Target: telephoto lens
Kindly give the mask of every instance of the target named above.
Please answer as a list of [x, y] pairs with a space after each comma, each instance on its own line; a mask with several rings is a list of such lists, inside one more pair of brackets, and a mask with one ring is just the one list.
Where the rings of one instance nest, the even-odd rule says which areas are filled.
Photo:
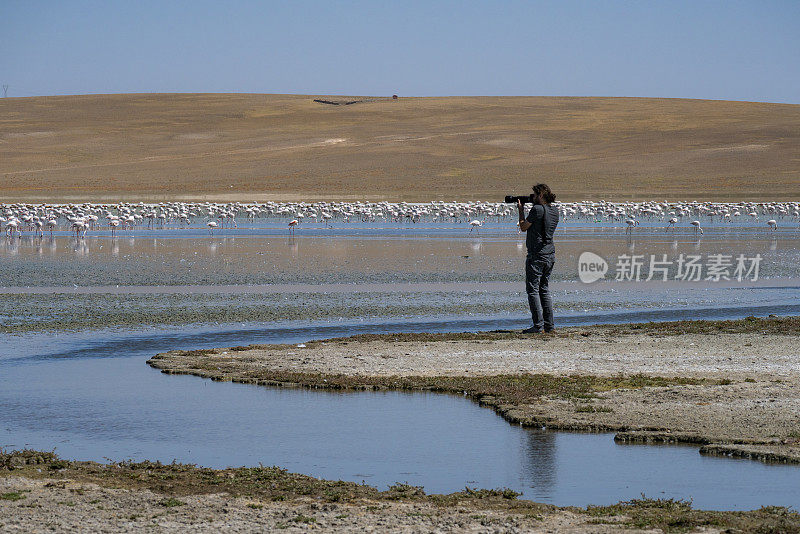
[[532, 195], [522, 196], [512, 196], [510, 195], [505, 197], [504, 203], [509, 203], [516, 204], [518, 200], [521, 200], [522, 204], [532, 203]]

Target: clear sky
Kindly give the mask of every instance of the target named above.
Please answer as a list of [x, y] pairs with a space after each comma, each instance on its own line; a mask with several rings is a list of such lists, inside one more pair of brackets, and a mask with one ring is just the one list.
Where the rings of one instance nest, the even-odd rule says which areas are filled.
[[446, 1], [375, 1], [99, 0], [0, 0], [0, 83], [9, 85], [8, 96], [142, 92], [235, 92], [419, 96], [468, 95], [544, 95], [677, 97], [800, 103], [800, 0], [706, 1]]

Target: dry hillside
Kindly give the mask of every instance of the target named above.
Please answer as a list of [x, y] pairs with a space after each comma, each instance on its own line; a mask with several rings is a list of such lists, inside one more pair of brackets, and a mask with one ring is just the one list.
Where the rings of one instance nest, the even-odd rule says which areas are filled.
[[320, 96], [239, 94], [142, 94], [138, 95], [95, 95], [0, 99], [0, 202], [19, 200], [259, 200], [336, 199], [437, 200], [501, 199], [505, 193], [527, 192], [534, 181], [547, 181], [564, 200], [597, 199], [800, 200], [800, 105], [670, 99], [522, 97], [466, 97], [375, 99], [350, 105], [333, 105], [314, 102]]

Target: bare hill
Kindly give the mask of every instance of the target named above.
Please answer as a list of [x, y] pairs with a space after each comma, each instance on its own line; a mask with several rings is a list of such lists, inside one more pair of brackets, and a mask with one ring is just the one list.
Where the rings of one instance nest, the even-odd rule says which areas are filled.
[[[527, 192], [535, 181], [547, 181], [564, 200], [597, 199], [800, 200], [800, 105], [671, 99], [615, 98], [507, 97], [381, 98], [243, 94], [148, 94], [144, 95], [97, 95], [0, 99], [0, 202], [16, 200], [306, 200], [337, 199], [437, 200], [501, 199], [504, 194]], [[349, 104], [332, 106], [313, 99]]]

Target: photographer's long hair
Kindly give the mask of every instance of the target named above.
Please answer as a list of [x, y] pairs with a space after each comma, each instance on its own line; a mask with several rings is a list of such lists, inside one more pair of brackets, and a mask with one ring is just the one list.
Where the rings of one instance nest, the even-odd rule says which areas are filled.
[[533, 186], [533, 190], [536, 195], [541, 195], [544, 202], [549, 205], [556, 200], [556, 195], [552, 193], [552, 192], [548, 185], [541, 183]]

